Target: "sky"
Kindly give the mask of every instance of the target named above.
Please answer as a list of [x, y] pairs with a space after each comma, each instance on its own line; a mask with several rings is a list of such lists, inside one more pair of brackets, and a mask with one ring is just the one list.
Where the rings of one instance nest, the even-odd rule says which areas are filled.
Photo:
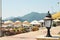
[[2, 18], [5, 19], [3, 18], [14, 17], [21, 16], [21, 17], [29, 13], [34, 12], [43, 13], [47, 13], [48, 9], [50, 12], [55, 12], [60, 11], [60, 3], [58, 6], [57, 2], [60, 2], [60, 0], [2, 0]]

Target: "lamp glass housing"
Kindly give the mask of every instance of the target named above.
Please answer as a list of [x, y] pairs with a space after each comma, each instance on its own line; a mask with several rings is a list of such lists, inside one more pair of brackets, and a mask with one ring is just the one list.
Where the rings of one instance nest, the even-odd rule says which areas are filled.
[[45, 27], [51, 27], [52, 21], [51, 19], [47, 20], [49, 19], [45, 20], [44, 21]]

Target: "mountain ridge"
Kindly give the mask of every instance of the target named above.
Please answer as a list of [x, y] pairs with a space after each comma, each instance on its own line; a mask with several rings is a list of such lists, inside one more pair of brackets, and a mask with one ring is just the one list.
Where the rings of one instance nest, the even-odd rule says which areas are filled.
[[28, 14], [24, 16], [23, 15], [23, 19], [24, 19], [31, 22], [31, 21], [36, 20], [41, 20], [48, 14], [46, 13], [42, 13], [32, 12]]
[[48, 14], [46, 13], [40, 13], [36, 12], [32, 12], [28, 14], [23, 16], [24, 17], [17, 16], [19, 17], [15, 17], [7, 18], [3, 21], [11, 20], [14, 21], [14, 22], [18, 20], [24, 22], [22, 21], [26, 21], [25, 20], [30, 22], [34, 20], [41, 20]]

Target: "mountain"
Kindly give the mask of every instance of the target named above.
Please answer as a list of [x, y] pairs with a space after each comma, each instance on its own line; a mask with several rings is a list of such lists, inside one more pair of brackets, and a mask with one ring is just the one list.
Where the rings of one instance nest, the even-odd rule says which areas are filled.
[[14, 22], [18, 20], [23, 22], [25, 20], [19, 16], [17, 17], [10, 17], [3, 20], [4, 21], [10, 20]]
[[3, 20], [5, 21], [10, 20], [14, 22], [18, 20], [24, 22], [22, 21], [26, 21], [25, 20], [30, 22], [34, 20], [40, 20], [44, 19], [44, 17], [48, 14], [46, 13], [42, 13], [32, 12], [28, 14], [23, 16], [24, 17], [17, 16], [19, 17], [10, 17]]
[[34, 20], [40, 20], [44, 19], [44, 17], [48, 14], [46, 13], [42, 13], [32, 12], [22, 17], [24, 19], [30, 22]]

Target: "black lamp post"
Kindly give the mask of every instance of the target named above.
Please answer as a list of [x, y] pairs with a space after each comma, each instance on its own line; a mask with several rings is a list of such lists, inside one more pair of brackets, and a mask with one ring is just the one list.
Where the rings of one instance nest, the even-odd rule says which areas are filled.
[[47, 29], [47, 33], [46, 37], [52, 37], [50, 33], [50, 29], [52, 24], [52, 17], [50, 13], [49, 12], [48, 10], [48, 14], [44, 19], [44, 24]]

